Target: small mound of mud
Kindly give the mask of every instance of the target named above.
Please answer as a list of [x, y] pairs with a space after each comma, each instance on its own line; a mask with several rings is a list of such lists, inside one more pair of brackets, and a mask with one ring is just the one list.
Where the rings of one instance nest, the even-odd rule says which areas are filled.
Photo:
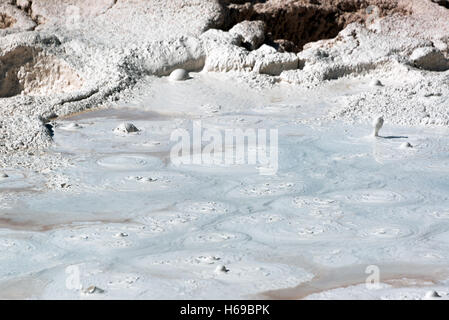
[[130, 123], [121, 123], [115, 130], [114, 128], [114, 132], [119, 133], [129, 134], [130, 133], [136, 133], [140, 131], [134, 124]]
[[244, 1], [222, 0], [228, 10], [227, 19], [222, 29], [228, 30], [236, 24], [245, 20], [260, 20], [265, 22], [266, 26], [265, 42], [270, 45], [274, 44], [283, 51], [300, 52], [305, 44], [320, 40], [333, 38], [349, 24], [354, 22], [367, 23], [376, 18], [397, 13], [402, 14], [410, 14], [407, 10], [399, 5], [397, 0], [319, 0], [268, 0]]
[[0, 57], [0, 97], [10, 97], [21, 94], [39, 96], [60, 94], [78, 91], [83, 85], [83, 81], [76, 71], [65, 62], [51, 55], [48, 55], [41, 50], [33, 47], [22, 46], [6, 53]]
[[189, 75], [187, 71], [183, 69], [175, 69], [175, 70], [171, 72], [170, 76], [170, 80], [175, 81], [181, 81], [185, 80], [189, 78]]
[[4, 29], [8, 28], [12, 26], [16, 23], [16, 19], [4, 13], [0, 13], [0, 29]]

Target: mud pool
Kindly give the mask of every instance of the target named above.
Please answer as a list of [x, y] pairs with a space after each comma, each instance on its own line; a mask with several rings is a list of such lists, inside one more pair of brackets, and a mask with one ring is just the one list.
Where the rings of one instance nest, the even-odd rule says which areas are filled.
[[[445, 291], [449, 259], [449, 129], [392, 126], [386, 121], [378, 138], [371, 137], [372, 128], [369, 123], [354, 124], [320, 121], [321, 117], [346, 94], [370, 89], [371, 79], [340, 80], [313, 95], [305, 95], [299, 90], [285, 85], [265, 90], [248, 90], [226, 79], [199, 73], [183, 83], [173, 83], [164, 78], [151, 80], [147, 92], [130, 104], [119, 108], [101, 109], [55, 120], [54, 126], [54, 144], [49, 152], [59, 153], [70, 159], [71, 166], [62, 168], [49, 168], [43, 172], [31, 172], [16, 168], [3, 169], [9, 177], [0, 179], [0, 297], [33, 298], [138, 298], [152, 299], [213, 298], [333, 298], [331, 289], [344, 290], [335, 295], [341, 297], [353, 292], [370, 297], [421, 298], [430, 287]], [[170, 160], [170, 134], [177, 128], [191, 129], [193, 120], [201, 120], [203, 126], [223, 130], [230, 128], [256, 128], [279, 129], [279, 168], [276, 175], [263, 176], [252, 165], [214, 166], [190, 165], [174, 166]], [[379, 266], [382, 289], [370, 291], [364, 286], [368, 265]], [[141, 131], [131, 134], [118, 134], [113, 131], [122, 122], [131, 122]], [[93, 285], [102, 289], [103, 293], [87, 294], [82, 289]], [[81, 287], [70, 286], [67, 280], [72, 278], [76, 269]], [[49, 177], [60, 189], [47, 188], [43, 182]], [[215, 272], [218, 265], [225, 265], [229, 272]], [[405, 142], [409, 142], [412, 148], [399, 148]]]

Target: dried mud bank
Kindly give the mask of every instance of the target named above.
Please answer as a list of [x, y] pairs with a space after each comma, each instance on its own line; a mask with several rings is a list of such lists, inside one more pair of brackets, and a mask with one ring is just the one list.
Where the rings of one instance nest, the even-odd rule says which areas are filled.
[[255, 1], [197, 0], [155, 1], [117, 0], [87, 1], [1, 0], [0, 6], [0, 152], [4, 165], [19, 154], [35, 153], [48, 147], [52, 140], [49, 121], [58, 117], [82, 111], [91, 107], [111, 106], [134, 95], [133, 87], [147, 75], [167, 76], [178, 67], [188, 71], [227, 72], [235, 78], [256, 87], [290, 85], [305, 88], [324, 86], [337, 79], [371, 74], [386, 84], [374, 92], [353, 95], [324, 118], [331, 119], [366, 120], [379, 113], [384, 114], [390, 122], [400, 124], [447, 125], [449, 120], [445, 107], [448, 90], [448, 51], [449, 9], [431, 1], [332, 0], [320, 1]]

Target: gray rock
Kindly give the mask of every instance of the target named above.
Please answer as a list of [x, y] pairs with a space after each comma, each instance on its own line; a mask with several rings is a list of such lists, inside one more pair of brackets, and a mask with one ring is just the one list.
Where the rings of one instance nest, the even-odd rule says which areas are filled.
[[118, 133], [127, 133], [125, 134], [131, 133], [135, 133], [140, 131], [134, 124], [130, 123], [123, 123], [119, 125], [114, 131]]
[[418, 68], [430, 71], [445, 71], [449, 69], [449, 60], [445, 57], [443, 53], [437, 49], [433, 47], [421, 47], [414, 50], [410, 58], [411, 63]]
[[235, 34], [241, 36], [243, 40], [243, 44], [250, 50], [254, 50], [260, 47], [263, 43], [265, 39], [265, 22], [261, 21], [244, 21], [239, 23], [232, 27], [229, 31], [230, 34]]

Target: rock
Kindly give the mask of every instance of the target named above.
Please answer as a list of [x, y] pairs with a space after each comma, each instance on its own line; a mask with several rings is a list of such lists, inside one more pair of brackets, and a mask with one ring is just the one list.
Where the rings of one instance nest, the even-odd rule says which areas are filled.
[[86, 289], [82, 291], [86, 294], [100, 294], [104, 293], [104, 290], [93, 285], [91, 286], [90, 286]]
[[405, 142], [400, 145], [400, 149], [404, 149], [413, 148], [413, 147], [409, 142]]
[[219, 257], [211, 256], [199, 256], [199, 257], [195, 259], [200, 263], [209, 264], [213, 264], [220, 259]]
[[229, 31], [229, 33], [239, 35], [243, 38], [243, 45], [249, 50], [254, 50], [260, 47], [263, 43], [265, 39], [265, 22], [261, 21], [247, 21], [247, 20], [234, 25]]
[[275, 48], [264, 44], [256, 50], [250, 52], [243, 48], [235, 45], [225, 44], [213, 47], [208, 50], [204, 68], [205, 71], [219, 72], [238, 71], [253, 71], [261, 74], [276, 75], [280, 75], [283, 71], [288, 70], [297, 69], [299, 64], [299, 59], [294, 53], [278, 53]]
[[131, 133], [135, 133], [140, 131], [134, 124], [130, 123], [123, 123], [119, 125], [114, 131], [118, 133], [127, 133], [125, 134]]
[[29, 9], [31, 5], [31, 0], [16, 0], [16, 4], [20, 9], [25, 10]]
[[374, 87], [379, 86], [383, 86], [382, 82], [378, 79], [373, 79], [370, 84], [370, 85]]
[[201, 41], [203, 42], [203, 46], [205, 47], [206, 51], [209, 51], [215, 47], [220, 46], [227, 45], [231, 45], [240, 46], [243, 40], [241, 35], [239, 34], [227, 32], [221, 30], [215, 29], [209, 29], [200, 36]]
[[278, 53], [274, 48], [267, 45], [262, 45], [259, 49], [249, 52], [243, 48], [232, 45], [233, 46], [219, 46], [210, 51], [207, 56], [204, 69], [206, 71], [220, 72], [237, 71], [253, 71], [262, 74], [277, 75], [281, 74], [284, 70], [298, 69], [298, 57], [292, 53]]
[[431, 290], [433, 291], [429, 291], [426, 293], [424, 298], [429, 300], [434, 299], [441, 298], [441, 294], [440, 296], [436, 291]]
[[188, 79], [189, 79], [189, 74], [186, 70], [182, 69], [175, 69], [175, 70], [171, 72], [170, 77], [169, 75], [170, 80], [175, 81], [182, 81]]
[[10, 4], [6, 3], [0, 3], [0, 31], [4, 29], [4, 30], [8, 30], [13, 32], [34, 30], [36, 23], [29, 18], [25, 12]]
[[206, 114], [217, 113], [222, 109], [222, 107], [221, 105], [213, 104], [204, 104], [200, 106], [200, 109], [206, 113]]
[[142, 69], [142, 73], [151, 74], [158, 76], [166, 76], [176, 69], [184, 69], [187, 71], [200, 71], [204, 66], [206, 56], [202, 41], [196, 38], [190, 37], [183, 37], [173, 40], [153, 41], [147, 48], [137, 49], [136, 54], [140, 55], [137, 61], [129, 57], [130, 61], [125, 63], [134, 64], [138, 63]]
[[437, 49], [433, 47], [421, 47], [414, 50], [410, 57], [411, 63], [418, 68], [430, 71], [445, 71], [449, 69], [449, 60], [445, 57], [443, 53]]
[[124, 232], [119, 232], [121, 233], [118, 233], [114, 236], [119, 237], [128, 237], [128, 234]]
[[254, 55], [249, 55], [249, 53], [246, 49], [233, 45], [229, 46], [218, 46], [212, 49], [207, 55], [204, 68], [204, 71], [217, 72], [240, 71], [252, 71], [255, 64], [256, 63]]
[[5, 173], [0, 173], [0, 178], [8, 178], [9, 176]]
[[273, 51], [274, 48], [270, 47], [266, 45], [262, 45], [259, 49], [252, 52], [251, 53], [256, 61], [254, 66], [253, 71], [263, 74], [278, 76], [284, 71], [298, 69], [299, 65], [299, 60], [298, 56], [292, 53], [280, 53]]
[[140, 176], [133, 178], [137, 181], [144, 182], [155, 182], [159, 180], [157, 178], [145, 177]]
[[278, 52], [294, 52], [296, 48], [295, 42], [283, 39], [278, 39], [273, 41], [276, 45], [276, 48]]
[[225, 273], [229, 272], [229, 268], [228, 270], [224, 265], [218, 265], [215, 270], [215, 273]]
[[277, 52], [277, 51], [274, 47], [264, 44], [258, 49], [257, 50], [257, 54], [266, 55], [272, 54], [276, 54]]

